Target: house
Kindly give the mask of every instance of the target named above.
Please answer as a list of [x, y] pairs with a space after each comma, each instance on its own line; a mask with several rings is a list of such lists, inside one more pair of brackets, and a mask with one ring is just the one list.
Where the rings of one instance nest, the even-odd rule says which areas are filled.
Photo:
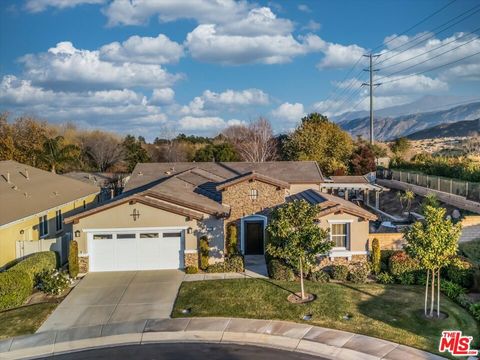
[[122, 195], [102, 205], [65, 219], [66, 223], [73, 224], [74, 237], [78, 242], [83, 271], [98, 271], [181, 268], [191, 265], [198, 265], [199, 238], [205, 235], [210, 239], [210, 262], [222, 261], [225, 254], [225, 235], [229, 224], [235, 224], [238, 229], [239, 250], [246, 255], [264, 253], [266, 227], [271, 209], [288, 201], [300, 199], [320, 205], [319, 226], [330, 229], [330, 235], [336, 246], [328, 255], [330, 259], [338, 257], [349, 259], [358, 256], [365, 258], [368, 252], [369, 220], [376, 219], [375, 215], [344, 199], [320, 191], [325, 180], [315, 161], [252, 163], [245, 162], [203, 163], [152, 163], [138, 164], [131, 175]]
[[63, 218], [90, 208], [97, 203], [99, 188], [82, 182], [13, 161], [0, 161], [0, 269], [17, 258], [27, 255], [32, 252], [50, 249], [53, 242], [71, 232], [71, 226], [64, 226]]
[[117, 196], [122, 192], [125, 185], [128, 180], [128, 174], [117, 173], [99, 172], [76, 172], [70, 172], [62, 175], [93, 185], [101, 188], [100, 197], [103, 202]]

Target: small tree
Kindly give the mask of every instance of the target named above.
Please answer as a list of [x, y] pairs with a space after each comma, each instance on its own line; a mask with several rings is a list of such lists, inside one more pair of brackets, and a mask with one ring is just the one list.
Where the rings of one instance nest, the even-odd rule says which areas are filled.
[[[430, 206], [426, 206], [424, 210], [425, 222], [416, 221], [411, 228], [406, 231], [404, 236], [407, 243], [406, 248], [407, 253], [413, 258], [418, 260], [422, 268], [427, 269], [427, 278], [425, 292], [424, 312], [427, 317], [428, 291], [429, 283], [431, 283], [431, 303], [429, 316], [433, 316], [435, 297], [435, 275], [437, 279], [437, 317], [440, 317], [440, 272], [441, 268], [449, 265], [452, 261], [457, 252], [459, 238], [461, 231], [461, 224], [453, 224], [451, 220], [445, 217], [446, 210], [443, 208], [437, 208]], [[429, 279], [431, 274], [431, 281]]]
[[228, 226], [228, 230], [227, 254], [230, 255], [234, 255], [238, 253], [238, 243], [237, 230], [237, 226], [234, 222]]
[[300, 273], [301, 289], [301, 293], [302, 299], [305, 299], [303, 276], [304, 268], [309, 270], [316, 264], [316, 256], [319, 254], [324, 254], [332, 248], [332, 242], [328, 240], [328, 231], [320, 228], [315, 221], [319, 211], [318, 207], [310, 204], [303, 200], [287, 203], [273, 210], [271, 215], [271, 219], [267, 229], [269, 236], [269, 242], [266, 248], [266, 252], [274, 257], [282, 259], [289, 265], [298, 269]]
[[208, 268], [209, 264], [209, 256], [210, 250], [208, 238], [207, 236], [202, 236], [200, 239], [200, 267], [202, 270], [206, 270]]
[[79, 270], [78, 248], [78, 244], [76, 240], [72, 240], [69, 247], [68, 266], [69, 274], [71, 278], [75, 278], [78, 276]]
[[415, 193], [413, 193], [413, 191], [407, 189], [404, 193], [398, 193], [398, 197], [400, 201], [402, 208], [402, 210], [408, 213], [409, 215], [412, 203], [412, 202], [415, 198]]
[[422, 202], [421, 209], [422, 213], [424, 213], [427, 206], [431, 206], [437, 208], [441, 205], [440, 204], [437, 197], [434, 193], [428, 193]]
[[379, 240], [375, 237], [372, 241], [372, 252], [371, 256], [372, 268], [372, 272], [375, 274], [379, 274], [381, 270], [381, 254]]

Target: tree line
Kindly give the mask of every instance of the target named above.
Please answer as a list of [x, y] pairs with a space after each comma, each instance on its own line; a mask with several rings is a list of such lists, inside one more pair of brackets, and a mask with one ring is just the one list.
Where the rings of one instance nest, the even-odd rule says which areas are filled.
[[312, 113], [302, 118], [297, 128], [289, 134], [275, 135], [270, 122], [263, 117], [244, 125], [236, 125], [228, 127], [215, 137], [208, 137], [180, 134], [171, 128], [160, 127], [158, 136], [150, 143], [141, 136], [128, 135], [124, 137], [107, 131], [78, 129], [73, 123], [56, 125], [27, 116], [22, 116], [9, 121], [7, 112], [0, 115], [0, 160], [13, 160], [50, 171], [62, 173], [72, 171], [131, 172], [138, 162], [216, 161], [243, 161], [260, 162], [278, 160], [316, 160], [325, 175], [362, 175], [375, 170], [375, 157], [386, 156], [387, 148], [381, 145], [371, 145], [360, 138], [355, 139], [326, 117], [317, 113]]

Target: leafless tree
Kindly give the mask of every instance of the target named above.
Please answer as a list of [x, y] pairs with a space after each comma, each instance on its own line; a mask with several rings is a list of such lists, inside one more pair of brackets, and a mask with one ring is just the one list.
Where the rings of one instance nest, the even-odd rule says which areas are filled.
[[467, 155], [475, 155], [480, 154], [480, 134], [477, 133], [477, 134], [470, 137], [464, 142], [464, 149]]
[[273, 160], [277, 157], [277, 150], [276, 141], [273, 135], [273, 131], [270, 122], [266, 119], [261, 117], [247, 125], [239, 125], [231, 126], [224, 130], [223, 134], [233, 145], [240, 156], [244, 161], [255, 162], [263, 162]]
[[119, 139], [111, 134], [99, 131], [94, 131], [83, 136], [81, 140], [81, 146], [83, 150], [92, 160], [100, 171], [103, 172], [123, 159], [123, 148]]

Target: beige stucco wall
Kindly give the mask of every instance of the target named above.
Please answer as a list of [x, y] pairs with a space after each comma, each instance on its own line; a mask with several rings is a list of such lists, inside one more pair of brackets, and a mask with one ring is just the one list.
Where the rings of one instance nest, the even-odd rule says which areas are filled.
[[[74, 215], [80, 212], [84, 211], [83, 203], [85, 200], [86, 211], [97, 204], [97, 193], [91, 195], [45, 211], [4, 226], [0, 227], [0, 268], [6, 265], [16, 258], [16, 242], [20, 240], [32, 240], [37, 241], [40, 239], [39, 234], [39, 222], [38, 218], [47, 214], [48, 222], [48, 227], [49, 233], [43, 239], [52, 239], [61, 236], [67, 232], [71, 232], [71, 225], [63, 225], [63, 230], [56, 232], [56, 210], [62, 210], [63, 219]], [[2, 208], [2, 211], [8, 211], [8, 208]], [[19, 234], [22, 229], [24, 234]]]
[[368, 251], [369, 237], [369, 222], [365, 221], [360, 218], [353, 215], [346, 213], [341, 214], [330, 214], [320, 218], [319, 226], [325, 229], [330, 229], [330, 225], [329, 220], [333, 220], [337, 221], [342, 220], [348, 221], [353, 220], [350, 224], [350, 249], [346, 250], [355, 251]]
[[[205, 214], [203, 220], [199, 221], [193, 219], [189, 219], [185, 216], [173, 213], [146, 205], [139, 203], [131, 204], [125, 203], [91, 215], [87, 217], [79, 219], [78, 223], [73, 225], [73, 231], [80, 230], [80, 237], [74, 237], [78, 242], [80, 254], [88, 254], [87, 234], [83, 230], [90, 229], [110, 229], [133, 228], [158, 227], [188, 227], [192, 228], [191, 234], [185, 233], [185, 250], [198, 250], [198, 239], [205, 234], [209, 237], [210, 242], [212, 262], [222, 259], [224, 250], [224, 230], [223, 219], [217, 219], [216, 217]], [[135, 222], [131, 215], [135, 208], [141, 214]]]

